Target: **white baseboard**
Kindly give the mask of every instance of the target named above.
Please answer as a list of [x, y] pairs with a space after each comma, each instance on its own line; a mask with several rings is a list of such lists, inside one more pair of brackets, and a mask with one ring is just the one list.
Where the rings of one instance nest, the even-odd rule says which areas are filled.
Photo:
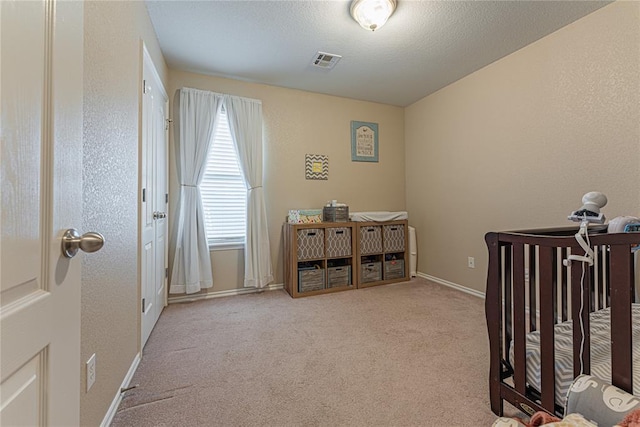
[[272, 284], [260, 289], [258, 288], [246, 288], [218, 291], [204, 294], [188, 295], [182, 295], [168, 298], [168, 304], [177, 303], [190, 302], [207, 299], [255, 293], [283, 289], [285, 285], [281, 284]]
[[437, 283], [457, 290], [483, 299], [485, 298], [485, 293], [480, 291], [469, 288], [446, 280], [442, 279], [426, 274], [417, 271], [417, 276]]
[[100, 425], [102, 427], [107, 427], [111, 424], [119, 406], [121, 402], [122, 398], [122, 394], [121, 390], [128, 387], [135, 372], [141, 360], [141, 356], [140, 353], [137, 353], [126, 375], [111, 404], [105, 416]]

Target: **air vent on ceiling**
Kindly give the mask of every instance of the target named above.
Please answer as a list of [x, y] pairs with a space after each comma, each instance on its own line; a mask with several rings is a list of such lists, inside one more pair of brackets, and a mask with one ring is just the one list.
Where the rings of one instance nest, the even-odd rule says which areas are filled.
[[332, 69], [335, 65], [335, 64], [343, 57], [339, 55], [322, 52], [317, 52], [313, 59], [312, 64], [313, 66], [326, 69]]

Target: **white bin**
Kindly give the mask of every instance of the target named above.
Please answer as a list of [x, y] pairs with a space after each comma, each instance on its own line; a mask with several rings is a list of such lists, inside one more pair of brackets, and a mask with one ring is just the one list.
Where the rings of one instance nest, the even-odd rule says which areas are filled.
[[410, 277], [416, 277], [417, 273], [417, 244], [415, 228], [410, 226], [408, 227], [409, 233], [409, 267]]

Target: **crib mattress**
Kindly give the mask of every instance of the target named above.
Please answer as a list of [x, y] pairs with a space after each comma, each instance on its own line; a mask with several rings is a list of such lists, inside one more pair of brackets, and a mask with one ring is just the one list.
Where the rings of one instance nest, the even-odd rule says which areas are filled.
[[[611, 383], [611, 353], [609, 308], [590, 313], [591, 341], [591, 374], [607, 382]], [[572, 320], [555, 325], [555, 381], [556, 403], [564, 407], [567, 393], [573, 380], [573, 351]], [[538, 331], [527, 334], [526, 352], [527, 364], [526, 378], [528, 385], [539, 391], [541, 382], [540, 355], [540, 335]], [[640, 396], [640, 304], [633, 304], [632, 309], [633, 333], [633, 379], [634, 395]], [[513, 343], [512, 341], [509, 357], [513, 366]]]

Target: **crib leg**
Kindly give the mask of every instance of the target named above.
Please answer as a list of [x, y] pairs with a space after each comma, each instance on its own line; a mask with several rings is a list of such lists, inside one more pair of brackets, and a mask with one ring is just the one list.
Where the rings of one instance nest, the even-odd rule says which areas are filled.
[[500, 417], [504, 415], [504, 408], [503, 401], [500, 397], [500, 394], [494, 396], [492, 393], [491, 398], [491, 411], [495, 414]]
[[492, 412], [498, 416], [503, 416], [504, 410], [503, 404], [503, 400], [500, 395], [500, 388], [499, 384], [494, 384], [493, 381], [490, 385], [490, 403]]

